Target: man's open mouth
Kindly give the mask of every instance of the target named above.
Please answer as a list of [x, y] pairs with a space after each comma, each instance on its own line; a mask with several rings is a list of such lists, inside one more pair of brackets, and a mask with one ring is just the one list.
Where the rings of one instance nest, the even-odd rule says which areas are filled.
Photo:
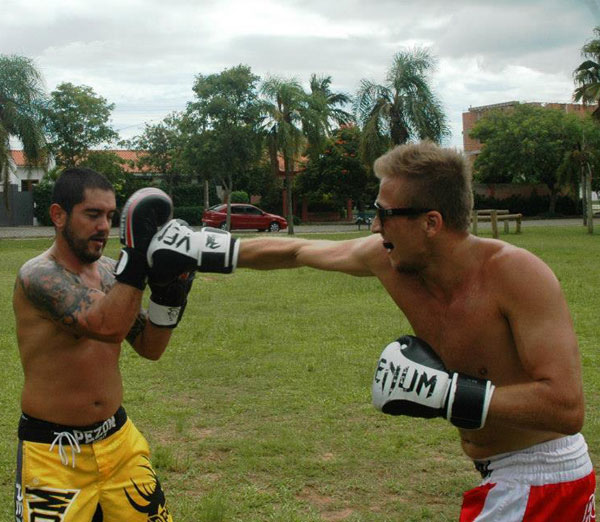
[[103, 246], [106, 242], [106, 238], [104, 237], [93, 237], [92, 236], [91, 241], [101, 243]]

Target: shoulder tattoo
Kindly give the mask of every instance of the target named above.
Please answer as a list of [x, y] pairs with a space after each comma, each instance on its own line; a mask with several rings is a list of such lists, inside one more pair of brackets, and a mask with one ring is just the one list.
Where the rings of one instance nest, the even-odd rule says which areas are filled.
[[78, 324], [80, 316], [92, 305], [95, 299], [95, 294], [102, 294], [97, 290], [83, 285], [79, 277], [66, 269], [51, 259], [39, 257], [26, 263], [19, 272], [18, 281], [28, 299], [38, 308], [47, 313], [55, 320], [66, 326], [73, 326]]
[[116, 281], [114, 274], [114, 270], [116, 265], [116, 261], [107, 257], [103, 256], [98, 260], [98, 267], [101, 278], [101, 282], [102, 292], [107, 293], [113, 287]]

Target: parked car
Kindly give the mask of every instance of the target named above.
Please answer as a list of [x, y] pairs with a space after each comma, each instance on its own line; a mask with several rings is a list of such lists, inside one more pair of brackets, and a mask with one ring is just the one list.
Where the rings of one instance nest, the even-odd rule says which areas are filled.
[[[256, 229], [260, 231], [266, 231], [275, 232], [287, 228], [287, 220], [278, 215], [268, 213], [250, 204], [231, 204], [231, 229]], [[226, 228], [227, 204], [220, 204], [209, 208], [203, 212], [202, 219], [203, 226], [209, 226], [224, 229]]]

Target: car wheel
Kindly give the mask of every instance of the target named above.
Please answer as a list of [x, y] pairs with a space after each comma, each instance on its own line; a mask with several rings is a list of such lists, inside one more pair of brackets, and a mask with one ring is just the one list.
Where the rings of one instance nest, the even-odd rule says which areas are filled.
[[279, 223], [275, 222], [271, 222], [269, 226], [269, 231], [272, 232], [277, 232], [280, 230], [280, 226]]
[[221, 224], [219, 227], [221, 230], [227, 230], [227, 226], [226, 221], [222, 223]]

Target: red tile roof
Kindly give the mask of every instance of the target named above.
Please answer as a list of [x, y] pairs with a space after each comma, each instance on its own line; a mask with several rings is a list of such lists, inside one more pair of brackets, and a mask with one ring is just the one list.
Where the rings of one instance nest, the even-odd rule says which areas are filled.
[[[126, 162], [122, 166], [125, 172], [130, 173], [147, 173], [153, 171], [149, 166], [139, 167], [137, 164], [144, 152], [129, 150], [109, 150], [105, 152], [109, 152], [114, 153]], [[28, 166], [23, 150], [11, 150], [10, 152], [13, 160], [17, 167], [24, 167]]]
[[13, 160], [17, 167], [23, 167], [28, 166], [28, 164], [23, 150], [11, 150], [10, 152]]
[[139, 167], [138, 162], [144, 153], [139, 151], [129, 150], [109, 150], [105, 152], [110, 152], [115, 154], [127, 162], [123, 166], [124, 171], [128, 173], [145, 173], [152, 172], [151, 167], [147, 166]]
[[32, 163], [28, 162], [23, 150], [17, 150], [11, 149], [10, 152], [12, 159], [17, 167], [38, 167], [43, 168], [46, 163], [46, 157], [43, 151], [39, 161]]

